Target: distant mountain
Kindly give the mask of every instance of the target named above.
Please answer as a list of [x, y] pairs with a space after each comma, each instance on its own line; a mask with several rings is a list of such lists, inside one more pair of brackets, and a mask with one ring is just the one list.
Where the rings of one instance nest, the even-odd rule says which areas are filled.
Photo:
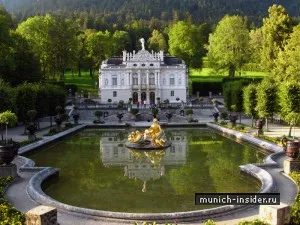
[[219, 20], [226, 14], [236, 14], [248, 16], [250, 20], [256, 20], [260, 19], [268, 14], [267, 10], [270, 5], [277, 4], [281, 4], [287, 9], [289, 14], [294, 17], [300, 17], [300, 0], [0, 0], [7, 10], [16, 14], [21, 21], [31, 15], [50, 13], [61, 14], [67, 16], [71, 16], [75, 14], [85, 13], [109, 16], [111, 20], [115, 22], [119, 21], [126, 22], [129, 18], [140, 19], [140, 18], [148, 20], [153, 17], [165, 21], [174, 19], [174, 16], [183, 19], [191, 15], [194, 21], [207, 22], [214, 22]]

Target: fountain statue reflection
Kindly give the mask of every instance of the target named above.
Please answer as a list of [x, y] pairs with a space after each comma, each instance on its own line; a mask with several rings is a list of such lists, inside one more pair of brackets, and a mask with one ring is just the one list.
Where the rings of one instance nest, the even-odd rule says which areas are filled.
[[179, 130], [176, 131], [172, 130], [173, 135], [168, 135], [168, 140], [172, 140], [172, 146], [165, 149], [147, 151], [135, 149], [130, 149], [125, 146], [126, 138], [126, 132], [122, 131], [119, 134], [114, 131], [105, 133], [101, 138], [100, 146], [102, 162], [105, 167], [124, 167], [124, 175], [130, 179], [139, 180], [143, 182], [142, 191], [146, 192], [148, 183], [157, 180], [164, 176], [168, 168], [172, 167], [172, 168], [180, 166], [186, 163], [187, 159], [188, 146], [187, 141], [187, 132]]

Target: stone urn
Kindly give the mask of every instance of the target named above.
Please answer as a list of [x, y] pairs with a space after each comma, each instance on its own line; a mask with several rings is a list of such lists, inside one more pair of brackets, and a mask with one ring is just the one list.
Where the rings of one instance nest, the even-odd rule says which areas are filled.
[[119, 122], [121, 122], [122, 117], [123, 119], [124, 113], [122, 113], [118, 112], [117, 115], [118, 120], [119, 118]]
[[172, 113], [168, 112], [165, 114], [168, 120], [169, 123], [172, 117]]
[[0, 165], [9, 165], [13, 160], [18, 153], [18, 150], [20, 146], [19, 143], [10, 141], [12, 142], [7, 143], [9, 144], [0, 144]]
[[37, 128], [36, 124], [30, 124], [26, 126], [26, 128], [28, 131], [30, 135], [34, 135], [37, 130]]
[[282, 144], [287, 157], [290, 159], [294, 160], [297, 159], [298, 155], [299, 155], [300, 143], [298, 140], [290, 140], [285, 137], [285, 138], [282, 139]]
[[78, 124], [78, 120], [80, 116], [79, 115], [78, 113], [74, 113], [73, 115], [74, 123], [77, 125]]
[[256, 119], [255, 125], [258, 130], [257, 133], [258, 137], [260, 135], [263, 135], [263, 127], [265, 124], [265, 120], [263, 119], [258, 119], [257, 121]]
[[214, 114], [213, 112], [214, 122], [218, 122], [219, 112], [214, 112]]
[[236, 126], [236, 122], [238, 118], [238, 115], [234, 115], [230, 114], [229, 117], [229, 119], [232, 125], [232, 127], [235, 127]]

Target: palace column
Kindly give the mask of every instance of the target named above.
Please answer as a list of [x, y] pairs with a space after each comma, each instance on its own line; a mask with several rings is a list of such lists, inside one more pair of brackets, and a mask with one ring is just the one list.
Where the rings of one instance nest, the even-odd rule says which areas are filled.
[[138, 70], [138, 100], [141, 106], [141, 89], [142, 83], [141, 74], [141, 70]]
[[129, 71], [129, 80], [128, 85], [131, 86], [132, 82], [132, 75]]
[[146, 84], [147, 84], [147, 88], [149, 88], [149, 70], [147, 70], [146, 75], [147, 79]]

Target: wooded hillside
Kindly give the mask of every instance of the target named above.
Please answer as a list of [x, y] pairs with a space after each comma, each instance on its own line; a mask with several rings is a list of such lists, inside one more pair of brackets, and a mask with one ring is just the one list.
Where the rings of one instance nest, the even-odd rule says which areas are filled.
[[7, 10], [16, 14], [18, 20], [23, 20], [30, 16], [38, 14], [53, 13], [63, 15], [67, 17], [84, 13], [89, 13], [93, 18], [102, 17], [101, 19], [107, 23], [113, 24], [121, 21], [127, 23], [134, 19], [142, 19], [149, 20], [152, 18], [156, 18], [162, 21], [181, 20], [190, 17], [195, 22], [210, 22], [215, 23], [221, 19], [225, 14], [236, 14], [248, 17], [251, 22], [260, 23], [262, 17], [266, 16], [268, 7], [274, 4], [279, 4], [284, 6], [292, 17], [300, 17], [300, 4], [299, 0], [214, 0], [50, 0], [0, 0]]

